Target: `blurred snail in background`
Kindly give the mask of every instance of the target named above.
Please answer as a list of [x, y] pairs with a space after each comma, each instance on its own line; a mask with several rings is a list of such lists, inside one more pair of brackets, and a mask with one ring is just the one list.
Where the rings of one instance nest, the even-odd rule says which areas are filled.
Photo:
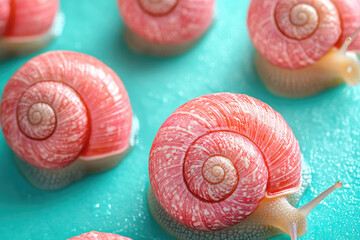
[[105, 233], [93, 231], [89, 232], [69, 239], [67, 240], [132, 240], [129, 238], [118, 235], [110, 233]]
[[127, 28], [125, 30], [125, 39], [127, 43], [134, 51], [151, 55], [160, 56], [170, 56], [177, 55], [184, 52], [192, 47], [197, 42], [210, 26], [213, 19], [215, 0], [118, 0], [118, 4], [122, 18]]
[[251, 40], [258, 52], [255, 60], [258, 73], [268, 89], [275, 94], [288, 97], [304, 97], [316, 94], [326, 89], [340, 84], [344, 82], [350, 85], [354, 85], [360, 82], [360, 62], [358, 54], [360, 50], [360, 1], [356, 0], [251, 0], [248, 16], [248, 28]]
[[132, 112], [127, 92], [119, 77], [105, 64], [93, 57], [80, 53], [64, 51], [55, 51], [43, 54], [32, 59], [15, 72], [5, 87], [1, 101], [1, 125], [4, 137], [10, 147], [16, 153], [18, 166], [27, 179], [36, 186], [42, 189], [55, 189], [63, 187], [91, 173], [101, 172], [114, 167], [132, 146], [134, 140], [131, 134], [136, 132], [137, 123], [132, 121]]
[[335, 189], [343, 186], [340, 181], [306, 205], [300, 208], [293, 207], [299, 200], [309, 182], [309, 171], [301, 171], [301, 155], [299, 145], [292, 131], [281, 116], [265, 103], [245, 95], [225, 93], [207, 95], [191, 100], [180, 107], [163, 123], [154, 140], [149, 156], [149, 173], [151, 186], [148, 193], [150, 211], [163, 228], [178, 239], [263, 239], [282, 233], [290, 234], [293, 239], [306, 233], [306, 216], [321, 200]]
[[63, 26], [63, 15], [58, 15], [59, 5], [59, 0], [0, 0], [0, 59], [15, 55], [24, 55], [44, 48], [61, 30]]

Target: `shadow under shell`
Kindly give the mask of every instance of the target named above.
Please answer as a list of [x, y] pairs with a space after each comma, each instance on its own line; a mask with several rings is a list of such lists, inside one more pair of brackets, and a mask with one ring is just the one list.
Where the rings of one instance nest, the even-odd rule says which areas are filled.
[[65, 17], [63, 13], [59, 12], [56, 16], [53, 24], [49, 31], [42, 35], [33, 37], [1, 38], [0, 36], [0, 60], [4, 60], [11, 57], [16, 56], [20, 56], [30, 54], [38, 51], [44, 48], [55, 38], [59, 36], [62, 32], [65, 22]]
[[19, 157], [15, 156], [15, 160], [16, 164], [21, 172], [25, 177], [28, 181], [38, 188], [44, 190], [56, 190], [67, 186], [72, 183], [80, 180], [87, 176], [87, 175], [92, 174], [103, 172], [113, 168], [118, 165], [121, 161], [131, 150], [134, 147], [139, 129], [139, 122], [137, 117], [133, 116], [132, 129], [129, 141], [129, 147], [124, 151], [116, 155], [111, 156], [100, 159], [93, 160], [89, 160], [85, 161], [80, 158], [76, 160], [71, 164], [65, 167], [60, 169], [52, 170], [42, 169], [34, 166], [20, 159]]

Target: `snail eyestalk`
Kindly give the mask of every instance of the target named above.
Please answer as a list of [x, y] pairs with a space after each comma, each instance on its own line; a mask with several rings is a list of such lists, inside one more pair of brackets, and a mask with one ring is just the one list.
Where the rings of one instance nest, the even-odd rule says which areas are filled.
[[270, 226], [277, 228], [290, 235], [292, 240], [297, 239], [298, 236], [304, 235], [307, 231], [307, 223], [306, 218], [312, 209], [316, 206], [327, 196], [336, 189], [341, 187], [342, 183], [339, 181], [331, 187], [322, 193], [303, 207], [297, 208], [294, 207], [287, 201], [285, 197], [271, 198], [265, 198], [263, 201], [253, 214], [246, 220], [250, 222], [255, 222], [259, 224]]
[[360, 26], [352, 35], [346, 38], [343, 44], [340, 49], [340, 52], [345, 54], [345, 53], [348, 49], [349, 47], [360, 32]]
[[290, 228], [290, 232], [291, 240], [296, 240], [297, 238], [297, 228], [296, 224], [292, 224]]
[[311, 212], [311, 210], [315, 207], [327, 196], [335, 190], [342, 187], [343, 185], [341, 181], [338, 181], [332, 186], [326, 190], [318, 196], [311, 201], [305, 205], [299, 208], [299, 211], [302, 213], [306, 215]]

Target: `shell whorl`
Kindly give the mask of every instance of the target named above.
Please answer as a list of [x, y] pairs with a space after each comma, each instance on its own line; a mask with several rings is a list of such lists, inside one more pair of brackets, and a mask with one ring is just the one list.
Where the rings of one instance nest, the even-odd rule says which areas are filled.
[[166, 44], [177, 44], [186, 42], [199, 38], [208, 28], [212, 22], [215, 0], [129, 0], [118, 0], [119, 9], [124, 22], [131, 31], [142, 38], [153, 43]]
[[[52, 25], [59, 8], [59, 1], [57, 0], [0, 0], [0, 34], [7, 38], [30, 37], [36, 37], [40, 35], [44, 34], [50, 29]], [[1, 9], [5, 4], [8, 9], [8, 15], [7, 20], [4, 25], [2, 22], [2, 11], [5, 11], [7, 9]], [[3, 25], [3, 34], [1, 34], [2, 30], [2, 25]]]
[[132, 122], [132, 112], [126, 90], [121, 81], [113, 71], [100, 61], [87, 55], [73, 52], [56, 51], [43, 54], [29, 61], [14, 74], [5, 87], [1, 102], [1, 116], [2, 130], [7, 143], [21, 159], [37, 167], [47, 169], [56, 169], [64, 167], [70, 164], [78, 158], [85, 160], [95, 160], [118, 154], [128, 149]]
[[271, 198], [294, 192], [299, 188], [301, 179], [300, 175], [301, 167], [299, 146], [292, 132], [281, 116], [267, 105], [246, 95], [223, 93], [203, 96], [195, 99], [185, 104], [175, 111], [164, 123], [157, 134], [153, 143], [150, 154], [149, 169], [151, 186], [158, 201], [171, 216], [185, 226], [195, 229], [205, 231], [222, 229], [239, 223], [259, 205], [264, 196]]
[[304, 4], [302, 3], [294, 5], [293, 6], [283, 2], [282, 2], [277, 5], [275, 12], [275, 21], [279, 29], [283, 34], [289, 38], [300, 40], [305, 39], [309, 37], [314, 34], [316, 30], [319, 26], [319, 17], [316, 8], [308, 4]]
[[[253, 203], [255, 207], [264, 196], [268, 175], [262, 154], [252, 142], [246, 138], [236, 133], [217, 131], [205, 135], [201, 137], [192, 144], [191, 144], [184, 160], [184, 177], [187, 185], [193, 195], [205, 201], [212, 202], [217, 202], [225, 199], [231, 196], [232, 199], [241, 199], [248, 204]], [[246, 200], [242, 199], [246, 193]], [[246, 209], [247, 212], [254, 210]]]
[[[341, 19], [337, 7], [329, 0], [281, 0], [273, 1], [253, 0], [250, 6], [248, 18], [248, 25], [250, 36], [256, 48], [268, 61], [277, 66], [290, 69], [296, 69], [308, 66], [314, 63], [327, 53], [338, 41], [341, 34]], [[259, 32], [259, 25], [261, 29]]]
[[[32, 148], [31, 153], [24, 151], [22, 144], [14, 144], [13, 147], [14, 152], [18, 153], [19, 157], [37, 165], [42, 165], [46, 164], [48, 168], [56, 168], [66, 166], [79, 156], [88, 139], [89, 133], [87, 110], [84, 104], [75, 91], [63, 83], [47, 81], [43, 81], [35, 84], [27, 89], [20, 98], [17, 107], [17, 123], [22, 133], [31, 140], [41, 142], [38, 144], [32, 144]], [[56, 146], [56, 150], [51, 150]], [[51, 149], [46, 151], [43, 149]]]

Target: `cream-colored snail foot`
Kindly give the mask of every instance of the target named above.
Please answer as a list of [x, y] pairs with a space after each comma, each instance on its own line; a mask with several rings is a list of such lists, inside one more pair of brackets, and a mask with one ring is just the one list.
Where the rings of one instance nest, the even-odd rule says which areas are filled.
[[[186, 240], [257, 240], [266, 239], [276, 235], [283, 234], [280, 230], [273, 227], [253, 224], [247, 221], [247, 218], [241, 223], [225, 229], [211, 232], [198, 231], [187, 227], [178, 222], [167, 213], [157, 200], [151, 187], [149, 187], [148, 194], [148, 204], [151, 213], [155, 219], [162, 227], [166, 231], [177, 239]], [[302, 160], [302, 184], [300, 190], [293, 194], [287, 195], [286, 197], [290, 204], [296, 206], [311, 182], [311, 171], [307, 164]]]
[[21, 172], [29, 182], [38, 188], [44, 190], [53, 190], [60, 189], [69, 185], [86, 177], [87, 175], [92, 174], [104, 172], [117, 166], [121, 161], [132, 149], [135, 144], [137, 136], [139, 129], [139, 122], [136, 116], [134, 116], [132, 122], [132, 130], [131, 135], [129, 141], [129, 147], [124, 151], [116, 155], [114, 155], [100, 159], [92, 160], [85, 160], [80, 158], [75, 161], [71, 164], [63, 168], [58, 169], [54, 170], [44, 169], [36, 167], [26, 162], [15, 156], [15, 160], [16, 164]]
[[178, 44], [161, 44], [150, 42], [142, 38], [135, 34], [129, 29], [126, 26], [124, 29], [124, 34], [125, 40], [128, 45], [133, 51], [138, 53], [143, 54], [159, 57], [169, 57], [179, 55], [187, 51], [193, 47], [201, 38], [201, 37], [195, 39], [184, 43]]
[[55, 38], [61, 34], [64, 26], [65, 21], [65, 17], [63, 13], [58, 13], [50, 30], [46, 33], [40, 36], [15, 38], [10, 37], [10, 38], [0, 38], [0, 60], [4, 60], [16, 56], [20, 56], [30, 54], [38, 51], [44, 48]]
[[299, 98], [314, 95], [325, 90], [341, 84], [345, 81], [340, 78], [332, 77], [330, 72], [324, 73], [321, 60], [311, 66], [300, 69], [294, 70], [287, 69], [278, 67], [272, 64], [261, 55], [258, 52], [255, 57], [255, 64], [258, 73], [268, 90], [276, 95], [292, 98]]

